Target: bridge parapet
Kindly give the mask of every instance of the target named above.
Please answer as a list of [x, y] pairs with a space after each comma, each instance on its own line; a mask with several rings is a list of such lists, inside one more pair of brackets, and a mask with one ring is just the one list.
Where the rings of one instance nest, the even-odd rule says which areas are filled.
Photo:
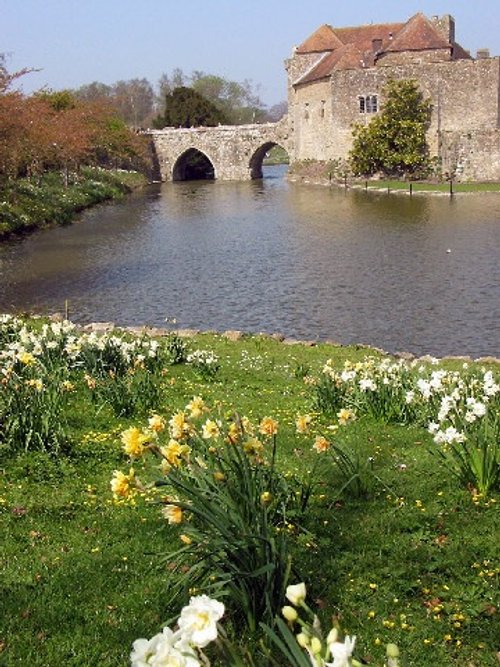
[[151, 138], [158, 163], [161, 179], [165, 181], [176, 180], [176, 166], [189, 151], [197, 151], [206, 156], [213, 166], [215, 178], [221, 180], [249, 180], [261, 176], [262, 161], [266, 152], [274, 145], [279, 145], [288, 151], [288, 124], [282, 120], [276, 123], [254, 124], [235, 126], [227, 126], [184, 128], [165, 128], [161, 130], [148, 130], [145, 134]]

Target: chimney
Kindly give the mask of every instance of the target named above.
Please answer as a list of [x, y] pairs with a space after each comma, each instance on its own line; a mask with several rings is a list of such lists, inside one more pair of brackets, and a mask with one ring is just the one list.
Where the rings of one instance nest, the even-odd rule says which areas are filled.
[[382, 50], [382, 46], [383, 40], [379, 38], [375, 39], [372, 39], [372, 49], [373, 53], [376, 53]]
[[490, 58], [490, 52], [488, 48], [484, 48], [482, 49], [478, 49], [476, 53], [476, 59], [480, 60], [481, 59], [486, 59]]
[[449, 43], [454, 44], [455, 40], [455, 20], [451, 15], [447, 14], [440, 17], [436, 16], [432, 16], [431, 21], [433, 25], [439, 32]]

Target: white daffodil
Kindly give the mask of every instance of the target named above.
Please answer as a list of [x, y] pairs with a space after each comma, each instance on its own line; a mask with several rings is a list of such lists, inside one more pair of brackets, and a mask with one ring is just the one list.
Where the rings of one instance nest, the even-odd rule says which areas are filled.
[[301, 583], [293, 585], [288, 586], [285, 593], [286, 597], [293, 605], [298, 606], [305, 600], [306, 596], [306, 587], [305, 583], [301, 582]]
[[343, 643], [339, 642], [334, 642], [330, 644], [329, 649], [333, 659], [333, 663], [325, 663], [325, 667], [350, 667], [350, 661], [355, 645], [356, 637], [346, 636]]
[[192, 597], [188, 605], [183, 608], [178, 623], [178, 625], [184, 639], [188, 641], [193, 645], [200, 648], [204, 647], [209, 643], [217, 638], [217, 622], [223, 616], [225, 608], [222, 602], [212, 599], [206, 595]]

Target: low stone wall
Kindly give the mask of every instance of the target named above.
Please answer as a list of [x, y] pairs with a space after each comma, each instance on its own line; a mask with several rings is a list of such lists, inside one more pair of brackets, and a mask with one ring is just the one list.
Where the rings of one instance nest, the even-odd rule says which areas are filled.
[[[428, 355], [418, 357], [408, 352], [398, 352], [391, 354], [378, 347], [365, 344], [358, 344], [344, 345], [336, 341], [328, 340], [317, 341], [309, 340], [300, 340], [288, 337], [280, 333], [249, 333], [238, 330], [230, 330], [219, 332], [211, 330], [205, 331], [194, 329], [172, 329], [143, 326], [133, 326], [119, 327], [112, 322], [94, 322], [82, 326], [84, 331], [100, 333], [110, 332], [116, 329], [136, 335], [148, 335], [154, 337], [163, 337], [173, 334], [187, 338], [192, 338], [198, 335], [206, 334], [219, 335], [231, 341], [236, 342], [244, 338], [257, 336], [272, 339], [287, 345], [301, 345], [312, 347], [321, 344], [336, 347], [355, 347], [369, 351], [374, 351], [386, 356], [408, 360], [416, 359], [423, 362], [431, 362], [434, 358]], [[469, 356], [460, 356], [454, 355], [443, 357], [441, 361], [457, 361], [494, 364], [500, 364], [500, 359], [492, 356], [481, 357], [474, 359]], [[55, 314], [52, 319], [61, 319], [61, 315]]]

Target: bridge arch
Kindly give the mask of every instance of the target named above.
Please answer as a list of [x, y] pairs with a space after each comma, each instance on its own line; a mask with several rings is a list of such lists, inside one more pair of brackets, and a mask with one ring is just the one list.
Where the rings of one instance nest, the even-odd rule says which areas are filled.
[[197, 178], [214, 178], [218, 180], [248, 180], [262, 177], [262, 161], [267, 151], [274, 145], [279, 145], [290, 154], [291, 143], [289, 139], [287, 122], [283, 120], [276, 123], [253, 124], [249, 125], [188, 128], [165, 128], [161, 130], [149, 130], [144, 133], [150, 137], [153, 158], [156, 162], [157, 170], [162, 180], [186, 180], [191, 177], [189, 167], [193, 159], [200, 160], [200, 154], [210, 162], [211, 167], [206, 166], [193, 177]]
[[215, 167], [213, 161], [202, 151], [194, 147], [190, 147], [179, 155], [175, 161], [172, 170], [172, 181], [197, 180], [215, 180]]
[[279, 143], [275, 141], [267, 141], [260, 146], [253, 154], [250, 159], [249, 165], [250, 169], [251, 179], [259, 179], [263, 177], [263, 170], [262, 172], [263, 161], [267, 154], [273, 147], [278, 146], [286, 151], [286, 148]]

